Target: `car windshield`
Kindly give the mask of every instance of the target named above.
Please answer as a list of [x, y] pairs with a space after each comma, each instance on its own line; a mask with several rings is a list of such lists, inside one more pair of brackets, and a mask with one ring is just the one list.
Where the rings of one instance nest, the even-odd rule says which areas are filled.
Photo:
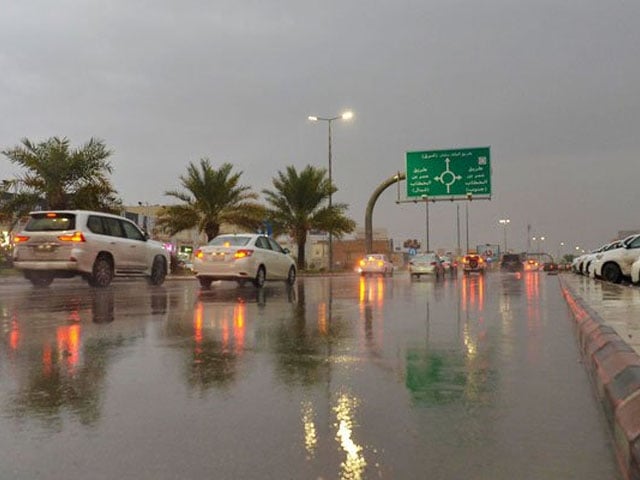
[[26, 231], [62, 231], [75, 229], [75, 214], [65, 214], [48, 212], [50, 213], [43, 213], [33, 214], [24, 229]]
[[228, 235], [224, 236], [219, 236], [211, 240], [208, 244], [210, 246], [238, 247], [247, 245], [251, 239], [251, 236]]

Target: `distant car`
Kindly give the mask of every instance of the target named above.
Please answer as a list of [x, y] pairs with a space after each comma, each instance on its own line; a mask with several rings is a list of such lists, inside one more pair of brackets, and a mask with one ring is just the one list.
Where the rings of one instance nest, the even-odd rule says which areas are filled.
[[479, 274], [484, 275], [485, 271], [486, 263], [484, 259], [480, 255], [471, 253], [464, 256], [462, 263], [463, 267], [463, 274], [467, 275], [474, 272]]
[[358, 268], [360, 273], [363, 277], [365, 275], [380, 274], [386, 276], [392, 276], [394, 269], [393, 263], [389, 259], [386, 254], [369, 254], [360, 260]]
[[542, 269], [549, 274], [553, 275], [558, 273], [559, 267], [558, 269], [558, 264], [552, 261], [550, 262], [544, 262], [543, 265]]
[[442, 260], [436, 253], [426, 253], [422, 254], [418, 254], [412, 257], [409, 261], [409, 268], [410, 278], [418, 278], [422, 275], [428, 275], [433, 276], [436, 278], [442, 278], [445, 273], [445, 268]]
[[453, 275], [457, 274], [458, 262], [454, 259], [452, 259], [449, 255], [445, 255], [445, 256], [440, 257], [444, 268], [445, 273], [450, 273], [448, 274]]
[[77, 210], [32, 211], [24, 228], [13, 236], [14, 247], [13, 260], [14, 267], [22, 271], [25, 277], [36, 287], [47, 287], [56, 278], [69, 278], [80, 274], [90, 285], [96, 287], [107, 287], [115, 276], [145, 276], [152, 285], [162, 285], [170, 268], [169, 254], [162, 244], [152, 240], [133, 222], [123, 217], [100, 212]]
[[284, 281], [289, 285], [293, 285], [296, 280], [296, 267], [294, 259], [289, 255], [288, 249], [283, 248], [272, 238], [265, 235], [245, 233], [247, 234], [234, 234], [220, 235], [211, 240], [208, 244], [197, 249], [194, 253], [193, 268], [202, 288], [206, 289], [210, 288], [212, 282], [218, 280], [235, 281], [242, 285], [250, 281], [258, 288], [263, 288], [265, 281]]
[[529, 258], [524, 261], [524, 270], [527, 271], [539, 271], [541, 268], [540, 262], [536, 259], [532, 258]]
[[520, 254], [503, 254], [500, 264], [500, 268], [502, 271], [515, 272], [520, 272], [524, 270], [524, 266], [523, 261]]

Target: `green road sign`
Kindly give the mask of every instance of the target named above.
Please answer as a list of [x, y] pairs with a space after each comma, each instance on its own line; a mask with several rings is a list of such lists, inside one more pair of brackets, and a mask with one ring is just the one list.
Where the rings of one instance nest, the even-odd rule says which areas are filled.
[[476, 148], [427, 151], [406, 153], [406, 173], [407, 197], [427, 197], [431, 198], [440, 197], [451, 198], [472, 196], [486, 197], [491, 195], [491, 177], [490, 148], [486, 147]]

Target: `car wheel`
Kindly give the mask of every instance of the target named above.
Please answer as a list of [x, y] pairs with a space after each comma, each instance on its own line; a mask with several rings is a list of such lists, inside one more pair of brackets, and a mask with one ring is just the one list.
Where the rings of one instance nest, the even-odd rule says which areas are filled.
[[26, 277], [30, 281], [34, 287], [41, 288], [48, 287], [52, 283], [54, 278], [52, 274], [48, 272], [29, 272]]
[[613, 263], [608, 263], [603, 266], [602, 271], [602, 278], [612, 283], [617, 284], [621, 282], [622, 278], [621, 270], [617, 264]]
[[286, 282], [288, 285], [292, 285], [295, 283], [296, 279], [296, 272], [295, 267], [291, 266], [289, 270]]
[[161, 257], [156, 257], [154, 260], [149, 281], [150, 284], [156, 286], [162, 285], [164, 282], [166, 277], [167, 271], [164, 259]]
[[199, 285], [200, 283], [201, 288], [205, 289], [209, 289], [211, 287], [212, 279], [205, 277], [198, 277]]
[[104, 255], [100, 255], [95, 261], [93, 267], [90, 285], [95, 287], [102, 288], [107, 287], [113, 279], [114, 275], [114, 270], [112, 262], [110, 258]]
[[264, 266], [260, 266], [253, 281], [254, 285], [258, 288], [262, 288], [264, 285], [266, 278], [266, 272]]

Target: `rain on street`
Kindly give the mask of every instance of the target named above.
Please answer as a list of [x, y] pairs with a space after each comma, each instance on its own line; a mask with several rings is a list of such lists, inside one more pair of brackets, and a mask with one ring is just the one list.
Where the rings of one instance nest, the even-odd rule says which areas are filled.
[[107, 289], [93, 289], [79, 280], [58, 281], [46, 289], [35, 289], [21, 278], [0, 284], [0, 479], [363, 479], [367, 478], [484, 479], [618, 479], [619, 475], [608, 430], [576, 348], [572, 322], [556, 278], [537, 271], [518, 274], [490, 272], [484, 276], [410, 279], [405, 271], [391, 277], [360, 277], [356, 275], [299, 278], [294, 287], [272, 282], [263, 289], [220, 282], [207, 291], [191, 280], [169, 280], [160, 288], [138, 281], [117, 281]]

